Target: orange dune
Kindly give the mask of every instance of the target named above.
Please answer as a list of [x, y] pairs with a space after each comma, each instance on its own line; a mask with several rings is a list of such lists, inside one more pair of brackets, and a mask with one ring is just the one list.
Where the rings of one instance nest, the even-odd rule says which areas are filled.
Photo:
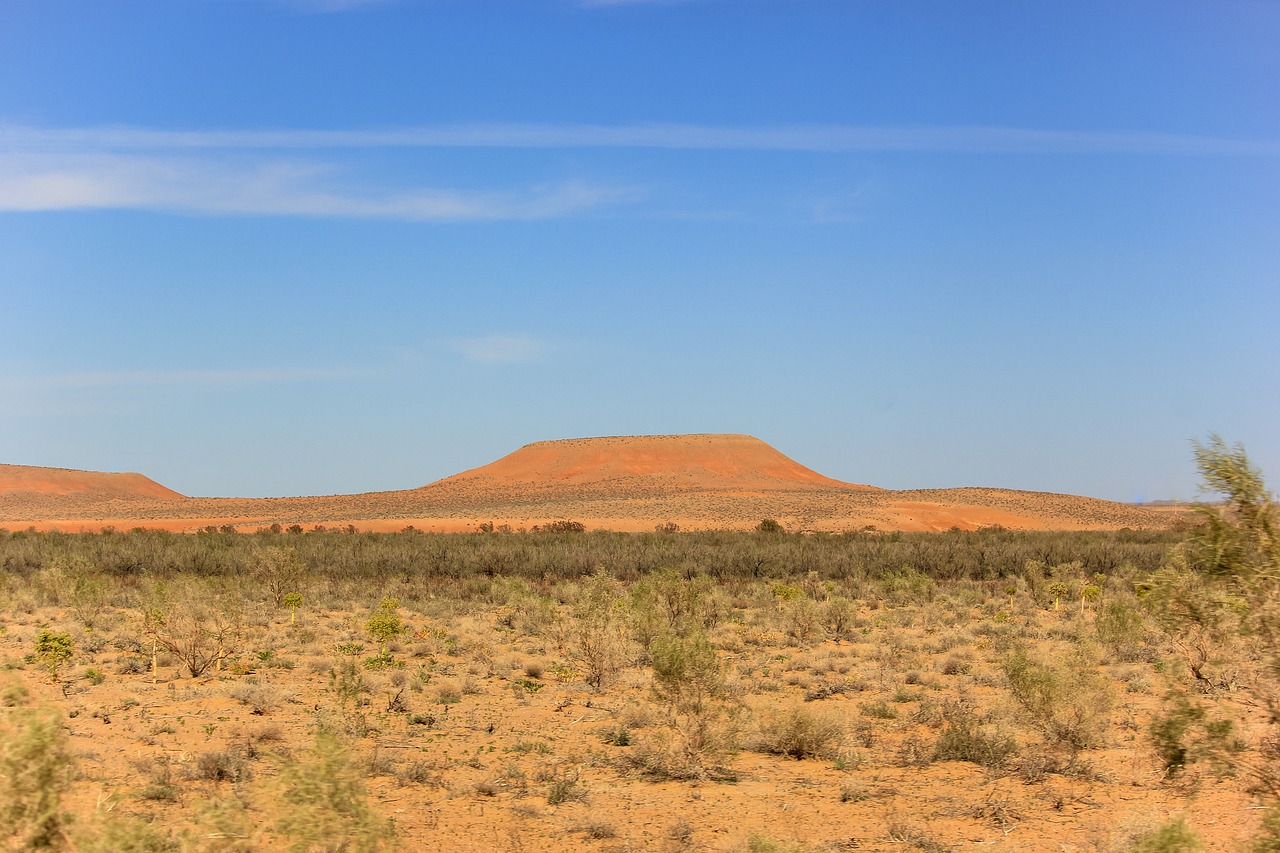
[[299, 498], [186, 498], [137, 474], [102, 474], [0, 465], [0, 526], [73, 531], [139, 527], [189, 532], [210, 525], [249, 530], [270, 524], [339, 527], [393, 532], [410, 526], [426, 531], [473, 531], [485, 522], [523, 530], [555, 520], [576, 520], [593, 529], [644, 531], [672, 523], [685, 530], [742, 530], [771, 517], [795, 531], [836, 532], [864, 529], [919, 531], [1000, 526], [1019, 529], [1081, 529], [1164, 528], [1176, 519], [1169, 512], [1077, 496], [986, 488], [895, 491], [830, 479], [798, 463], [758, 439], [743, 435], [683, 435], [591, 438], [536, 442], [492, 463], [410, 490]]

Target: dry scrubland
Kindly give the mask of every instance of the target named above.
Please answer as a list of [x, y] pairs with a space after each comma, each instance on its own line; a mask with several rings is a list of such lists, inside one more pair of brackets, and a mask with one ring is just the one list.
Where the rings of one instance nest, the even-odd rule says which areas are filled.
[[1246, 774], [1216, 776], [1210, 763], [1188, 766], [1194, 722], [1168, 715], [1167, 691], [1210, 694], [1244, 723], [1234, 732], [1251, 744], [1263, 710], [1241, 706], [1221, 678], [1195, 690], [1186, 639], [1162, 633], [1138, 594], [1179, 538], [1169, 532], [868, 534], [827, 537], [780, 534], [586, 533], [569, 531], [533, 534], [205, 533], [0, 534], [0, 604], [1, 832], [9, 845], [81, 850], [514, 850], [686, 851], [959, 850], [1182, 851], [1192, 829], [1210, 850], [1235, 850], [1260, 821]]

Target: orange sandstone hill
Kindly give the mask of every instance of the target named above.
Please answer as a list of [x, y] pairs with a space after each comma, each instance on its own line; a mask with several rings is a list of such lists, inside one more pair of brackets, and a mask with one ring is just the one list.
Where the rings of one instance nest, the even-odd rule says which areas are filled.
[[839, 532], [873, 527], [882, 530], [972, 529], [994, 525], [1025, 529], [1166, 528], [1172, 519], [1164, 512], [1085, 497], [987, 488], [894, 491], [833, 480], [799, 464], [759, 439], [743, 435], [680, 435], [591, 438], [536, 442], [490, 464], [411, 490], [319, 497], [281, 498], [186, 498], [138, 475], [113, 475], [1, 466], [0, 478], [0, 526], [66, 530], [144, 527], [191, 531], [214, 523], [249, 530], [269, 524], [347, 526], [368, 530], [397, 530], [410, 526], [423, 530], [462, 531], [490, 523], [520, 529], [558, 520], [578, 520], [588, 527], [638, 532], [673, 523], [683, 529], [751, 529], [764, 518], [774, 518], [793, 530]]
[[0, 495], [30, 494], [53, 495], [75, 495], [100, 498], [183, 498], [182, 495], [138, 473], [109, 473], [31, 466], [0, 464]]
[[871, 489], [875, 487], [847, 483], [828, 478], [796, 462], [763, 441], [747, 435], [698, 434], [589, 438], [534, 442], [490, 464], [443, 479], [425, 488], [429, 489], [462, 485], [491, 489], [509, 488], [550, 490], [597, 489], [630, 496], [637, 491], [677, 493], [692, 490], [785, 490], [801, 488], [826, 489]]

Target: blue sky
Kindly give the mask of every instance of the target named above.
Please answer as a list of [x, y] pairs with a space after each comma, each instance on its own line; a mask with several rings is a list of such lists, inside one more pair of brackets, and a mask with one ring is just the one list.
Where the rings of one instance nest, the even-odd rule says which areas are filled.
[[1189, 441], [1215, 432], [1244, 444], [1275, 485], [1280, 472], [1280, 50], [1280, 6], [1273, 2], [725, 0], [5, 0], [0, 22], [0, 462], [138, 472], [192, 496], [325, 494], [413, 487], [493, 460], [530, 441], [595, 435], [748, 432], [828, 476], [896, 488], [990, 485], [1132, 500], [1196, 496]]

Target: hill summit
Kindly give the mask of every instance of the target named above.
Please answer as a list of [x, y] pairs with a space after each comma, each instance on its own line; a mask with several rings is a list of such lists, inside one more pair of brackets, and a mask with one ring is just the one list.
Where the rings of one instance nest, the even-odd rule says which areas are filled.
[[871, 489], [875, 488], [834, 480], [804, 466], [755, 437], [736, 434], [695, 434], [603, 437], [533, 442], [494, 462], [441, 480], [424, 488], [469, 485], [488, 490], [507, 487], [616, 489], [620, 491], [762, 491], [807, 489]]

